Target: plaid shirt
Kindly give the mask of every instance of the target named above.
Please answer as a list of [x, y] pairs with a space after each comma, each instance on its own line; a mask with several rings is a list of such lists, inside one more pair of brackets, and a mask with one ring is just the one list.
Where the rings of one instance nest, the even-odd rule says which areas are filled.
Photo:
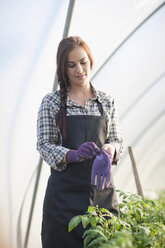
[[[62, 163], [63, 158], [69, 149], [62, 146], [62, 137], [60, 133], [59, 128], [56, 126], [55, 117], [60, 107], [60, 95], [58, 89], [57, 91], [47, 94], [43, 99], [40, 107], [38, 112], [37, 127], [37, 149], [44, 160], [53, 168], [58, 171], [62, 171], [66, 168], [67, 164]], [[120, 131], [118, 121], [117, 113], [115, 104], [114, 99], [105, 93], [94, 89], [94, 93], [95, 97], [87, 100], [85, 107], [78, 104], [71, 100], [68, 95], [67, 102], [67, 116], [76, 115], [85, 115], [100, 116], [101, 114], [98, 108], [97, 100], [102, 104], [103, 110], [103, 114], [105, 118], [107, 126], [107, 136], [106, 143], [110, 143], [115, 146], [116, 150], [115, 155], [113, 162], [116, 165], [120, 159], [123, 148], [123, 142]]]

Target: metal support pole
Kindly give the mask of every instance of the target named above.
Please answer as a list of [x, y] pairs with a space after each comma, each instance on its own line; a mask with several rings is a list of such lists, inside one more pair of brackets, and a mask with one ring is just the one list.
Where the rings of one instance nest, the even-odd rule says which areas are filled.
[[[73, 10], [75, 4], [75, 0], [70, 0], [68, 8], [67, 15], [64, 28], [63, 34], [63, 38], [66, 38], [68, 35], [71, 22]], [[55, 77], [52, 91], [55, 91], [57, 88], [58, 78], [57, 80], [57, 76], [55, 73]]]
[[32, 199], [31, 207], [29, 216], [29, 220], [28, 222], [26, 234], [25, 239], [24, 247], [27, 248], [29, 235], [30, 231], [31, 224], [32, 220], [33, 212], [36, 199], [37, 192], [39, 183], [39, 181], [41, 173], [43, 159], [40, 156], [39, 160], [37, 174], [35, 184], [34, 191]]
[[73, 12], [73, 9], [75, 4], [75, 0], [70, 0], [68, 8], [67, 15], [64, 28], [63, 34], [63, 38], [67, 37], [68, 35], [71, 23], [72, 16]]
[[132, 148], [130, 145], [128, 148], [130, 157], [132, 164], [133, 171], [136, 185], [138, 194], [144, 199], [144, 197], [140, 181], [137, 169], [136, 164], [133, 153]]
[[[29, 217], [27, 228], [25, 238], [24, 248], [26, 248], [28, 247], [28, 243], [30, 231], [31, 225], [34, 209], [36, 198], [38, 188], [41, 172], [43, 161], [43, 160], [40, 156], [39, 160], [37, 173], [36, 178], [34, 190], [33, 194], [32, 199], [31, 207]], [[70, 26], [71, 22], [72, 15], [75, 2], [75, 0], [70, 0], [68, 8], [67, 15], [64, 28], [63, 37], [64, 38], [68, 36]], [[53, 86], [52, 91], [56, 90], [57, 88], [57, 76], [55, 75], [54, 83]]]

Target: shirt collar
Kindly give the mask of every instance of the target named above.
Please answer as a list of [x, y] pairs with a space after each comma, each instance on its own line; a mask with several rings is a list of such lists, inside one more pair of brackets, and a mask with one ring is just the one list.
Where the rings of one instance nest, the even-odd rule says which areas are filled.
[[103, 103], [103, 100], [105, 99], [103, 99], [100, 91], [95, 89], [92, 84], [91, 84], [94, 94], [94, 98], [92, 98], [92, 100], [96, 100], [96, 99], [101, 103]]
[[[103, 99], [104, 100], [101, 95], [101, 92], [100, 91], [95, 89], [92, 84], [93, 83], [90, 83], [94, 94], [94, 97], [90, 99], [93, 100], [97, 100], [101, 103], [103, 103]], [[78, 105], [72, 101], [69, 97], [69, 91], [68, 89], [67, 97], [67, 101], [66, 105], [69, 106], [77, 105], [76, 106]]]

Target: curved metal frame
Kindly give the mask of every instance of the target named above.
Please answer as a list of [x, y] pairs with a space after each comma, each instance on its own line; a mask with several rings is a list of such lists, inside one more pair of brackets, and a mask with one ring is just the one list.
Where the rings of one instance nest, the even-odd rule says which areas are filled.
[[[150, 129], [162, 118], [165, 113], [165, 109], [163, 110], [154, 118], [152, 120], [141, 132], [134, 140], [131, 145], [132, 147], [136, 147], [135, 146], [145, 134], [145, 133], [149, 132]], [[126, 150], [124, 154], [123, 153], [122, 161], [124, 161], [128, 155], [128, 153]], [[114, 174], [116, 174], [118, 170], [116, 170], [115, 169]]]
[[124, 112], [121, 116], [120, 119], [121, 122], [125, 117], [138, 102], [143, 98], [146, 93], [148, 93], [148, 91], [150, 91], [155, 85], [159, 83], [161, 79], [165, 76], [165, 72], [163, 73], [151, 84], [134, 100], [131, 104]]
[[126, 42], [143, 24], [152, 16], [160, 9], [164, 6], [165, 3], [163, 3], [159, 6], [148, 16], [132, 31], [117, 47], [108, 57], [105, 61], [96, 72], [92, 77], [91, 80], [93, 80], [103, 68], [107, 63], [116, 53]]

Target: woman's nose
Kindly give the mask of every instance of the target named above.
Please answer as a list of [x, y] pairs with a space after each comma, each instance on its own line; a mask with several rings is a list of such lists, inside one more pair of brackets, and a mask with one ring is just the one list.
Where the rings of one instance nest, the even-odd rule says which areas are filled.
[[81, 64], [78, 64], [76, 68], [76, 70], [79, 74], [80, 73], [83, 71]]

